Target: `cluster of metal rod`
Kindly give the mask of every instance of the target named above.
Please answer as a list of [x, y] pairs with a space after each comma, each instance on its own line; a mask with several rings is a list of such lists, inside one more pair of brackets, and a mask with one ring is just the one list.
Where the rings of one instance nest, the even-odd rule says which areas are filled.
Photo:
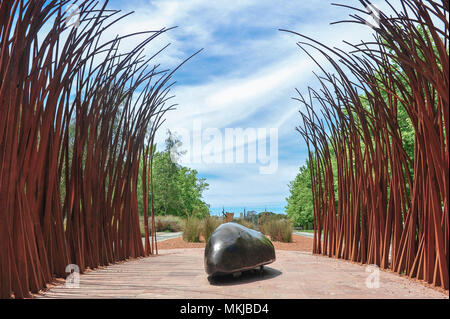
[[[297, 43], [320, 67], [323, 73], [317, 77], [320, 82], [320, 90], [309, 88], [308, 98], [300, 94], [298, 100], [306, 107], [301, 113], [303, 124], [297, 128], [307, 143], [314, 202], [315, 227], [313, 252], [368, 264], [374, 264], [448, 289], [449, 273], [449, 182], [449, 41], [449, 0], [440, 1], [401, 0], [401, 12], [391, 5], [394, 16], [379, 12], [379, 26], [372, 26], [375, 31], [374, 41], [353, 45], [350, 53], [326, 45], [303, 35], [297, 34], [307, 40]], [[400, 107], [404, 108], [413, 126], [415, 138], [413, 159], [408, 155], [403, 144], [398, 114]], [[363, 9], [347, 7], [359, 13], [351, 15], [353, 23], [367, 24], [371, 2], [361, 1]], [[332, 66], [333, 73], [329, 72], [310, 51], [318, 52]]]
[[[92, 0], [76, 2], [78, 24], [71, 25], [71, 14], [63, 9], [74, 2], [37, 0], [29, 1], [16, 0], [0, 2], [0, 294], [0, 298], [23, 298], [45, 287], [55, 276], [65, 278], [67, 265], [76, 264], [81, 271], [133, 257], [143, 256], [154, 252], [154, 231], [150, 245], [148, 223], [148, 204], [145, 209], [146, 239], [144, 247], [140, 234], [137, 189], [139, 175], [149, 176], [153, 138], [165, 112], [173, 107], [167, 103], [172, 72], [149, 65], [154, 57], [146, 58], [142, 53], [148, 43], [167, 30], [141, 32], [102, 41], [103, 32], [126, 15], [119, 16], [119, 11], [106, 9], [107, 0], [100, 6]], [[119, 51], [119, 44], [124, 38], [137, 35], [146, 36], [136, 47], [125, 53]], [[147, 200], [150, 180], [145, 177], [144, 189]], [[139, 162], [144, 155], [146, 164], [141, 175]]]

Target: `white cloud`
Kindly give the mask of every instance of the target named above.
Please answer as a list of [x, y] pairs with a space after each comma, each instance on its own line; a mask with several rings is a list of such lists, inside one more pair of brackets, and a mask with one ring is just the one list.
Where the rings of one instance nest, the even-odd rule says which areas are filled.
[[[198, 49], [204, 48], [203, 52], [187, 65], [195, 76], [196, 68], [210, 68], [221, 71], [199, 73], [200, 80], [193, 84], [188, 81], [179, 83], [173, 90], [178, 109], [167, 114], [167, 121], [157, 134], [157, 143], [162, 144], [165, 138], [165, 129], [187, 128], [191, 132], [194, 119], [201, 119], [204, 128], [249, 127], [277, 127], [279, 131], [280, 158], [277, 172], [272, 175], [259, 175], [258, 170], [259, 164], [210, 164], [192, 165], [202, 175], [209, 176], [210, 189], [205, 194], [205, 200], [215, 206], [257, 204], [283, 202], [288, 193], [287, 183], [292, 180], [306, 157], [304, 145], [300, 145], [300, 138], [293, 128], [301, 122], [297, 112], [301, 105], [289, 98], [295, 95], [294, 87], [298, 87], [303, 93], [312, 81], [312, 70], [318, 70], [314, 64], [295, 44], [303, 39], [294, 35], [278, 31], [279, 28], [290, 29], [320, 40], [330, 47], [341, 46], [344, 39], [354, 43], [370, 38], [369, 27], [350, 24], [328, 25], [332, 22], [348, 18], [350, 10], [329, 5], [334, 0], [292, 1], [277, 2], [256, 0], [238, 1], [167, 0], [151, 1], [150, 0], [112, 2], [109, 7], [121, 9], [124, 13], [135, 11], [132, 15], [122, 20], [106, 31], [103, 37], [104, 41], [129, 33], [179, 26], [151, 42], [145, 52], [149, 57], [167, 44], [172, 43], [153, 63], [162, 63], [162, 68], [173, 68]], [[121, 51], [129, 51], [146, 37], [142, 34], [122, 41]], [[384, 0], [373, 2], [382, 10], [389, 11]], [[298, 152], [295, 158], [290, 154], [298, 147]], [[235, 151], [226, 148], [223, 153]]]
[[[213, 205], [244, 205], [248, 203], [283, 202], [288, 193], [287, 183], [292, 180], [306, 157], [303, 146], [298, 144], [299, 139], [294, 129], [300, 119], [296, 112], [301, 106], [290, 98], [295, 95], [295, 86], [304, 93], [312, 78], [312, 70], [318, 70], [314, 64], [295, 44], [303, 39], [294, 35], [278, 31], [278, 27], [290, 29], [318, 39], [330, 47], [341, 46], [344, 39], [354, 43], [370, 38], [369, 27], [350, 24], [329, 25], [328, 23], [347, 18], [349, 10], [330, 6], [331, 1], [288, 1], [281, 3], [254, 0], [234, 2], [226, 1], [173, 0], [169, 1], [140, 1], [132, 2], [123, 7], [124, 11], [135, 10], [134, 14], [110, 30], [109, 34], [132, 32], [174, 26], [180, 27], [169, 32], [153, 43], [148, 53], [170, 42], [172, 46], [157, 60], [165, 66], [173, 67], [199, 48], [205, 48], [203, 53], [190, 62], [189, 69], [195, 76], [196, 68], [211, 68], [220, 72], [207, 71], [198, 75], [204, 77], [195, 83], [183, 82], [174, 87], [175, 102], [179, 104], [176, 110], [167, 114], [167, 120], [155, 138], [159, 144], [163, 143], [166, 129], [184, 128], [191, 132], [194, 120], [201, 119], [204, 128], [249, 127], [279, 127], [280, 151], [279, 168], [275, 175], [258, 175], [258, 164], [210, 164], [192, 165], [202, 175], [209, 176], [210, 190], [205, 193], [205, 199]], [[298, 158], [287, 158], [285, 154], [289, 154], [298, 146]], [[131, 47], [135, 39], [126, 44]]]
[[[267, 176], [258, 174], [258, 170], [254, 166], [246, 164], [230, 165], [218, 165], [210, 164], [199, 167], [192, 166], [208, 176], [213, 175], [218, 177], [210, 177], [206, 180], [210, 185], [210, 189], [204, 192], [205, 197], [212, 206], [216, 207], [224, 205], [231, 206], [268, 205], [274, 203], [279, 203], [283, 201], [287, 195], [286, 191], [288, 182], [293, 179], [298, 171], [298, 164], [280, 166], [278, 170], [274, 175], [269, 178]], [[274, 180], [287, 181], [283, 183], [274, 182]]]

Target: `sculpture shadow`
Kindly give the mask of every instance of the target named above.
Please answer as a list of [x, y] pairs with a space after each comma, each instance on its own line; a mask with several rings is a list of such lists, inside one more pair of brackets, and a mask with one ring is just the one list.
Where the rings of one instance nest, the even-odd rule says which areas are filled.
[[220, 286], [224, 286], [237, 285], [249, 283], [253, 282], [258, 281], [266, 280], [274, 278], [282, 274], [282, 272], [276, 269], [269, 267], [265, 266], [262, 271], [255, 269], [243, 271], [239, 277], [235, 277], [231, 274], [215, 276], [209, 276], [208, 280], [211, 285]]

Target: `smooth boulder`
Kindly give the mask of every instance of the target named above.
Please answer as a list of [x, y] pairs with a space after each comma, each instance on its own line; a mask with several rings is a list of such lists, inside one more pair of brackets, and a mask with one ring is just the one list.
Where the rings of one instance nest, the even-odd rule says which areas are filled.
[[211, 276], [227, 274], [248, 270], [271, 263], [276, 260], [274, 247], [272, 243], [266, 236], [259, 232], [248, 228], [233, 222], [229, 222], [221, 225], [215, 230], [206, 245], [204, 259], [206, 273]]

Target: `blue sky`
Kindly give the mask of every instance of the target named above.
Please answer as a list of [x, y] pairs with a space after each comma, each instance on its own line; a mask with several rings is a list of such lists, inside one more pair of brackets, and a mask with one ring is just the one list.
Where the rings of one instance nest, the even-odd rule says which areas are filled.
[[[163, 66], [172, 68], [197, 50], [203, 48], [202, 52], [182, 67], [175, 76], [177, 83], [172, 91], [175, 95], [174, 102], [179, 104], [176, 110], [166, 115], [167, 120], [155, 138], [161, 145], [167, 128], [177, 132], [177, 128], [192, 130], [194, 120], [201, 120], [203, 127], [217, 128], [222, 131], [226, 128], [278, 128], [278, 168], [275, 173], [267, 175], [259, 174], [257, 163], [228, 164], [191, 164], [209, 184], [210, 188], [204, 194], [204, 199], [216, 212], [224, 206], [226, 210], [254, 209], [261, 210], [265, 207], [282, 213], [289, 193], [288, 184], [297, 174], [299, 166], [304, 164], [307, 156], [305, 143], [294, 128], [301, 123], [298, 113], [300, 105], [290, 97], [296, 96], [295, 87], [304, 93], [309, 85], [316, 85], [312, 72], [317, 69], [313, 63], [296, 45], [300, 38], [277, 30], [281, 28], [293, 30], [321, 40], [331, 46], [343, 46], [343, 39], [354, 43], [370, 38], [370, 27], [351, 24], [330, 25], [331, 22], [347, 18], [350, 10], [333, 6], [329, 0], [291, 1], [264, 1], [260, 0], [234, 1], [166, 0], [160, 1], [129, 0], [127, 1], [110, 1], [110, 8], [136, 12], [107, 32], [120, 34], [175, 26], [179, 27], [165, 34], [151, 44], [147, 53], [153, 52], [170, 42], [170, 47], [157, 59]], [[358, 5], [358, 1], [339, 1], [341, 3]], [[123, 45], [133, 45], [134, 39]]]

